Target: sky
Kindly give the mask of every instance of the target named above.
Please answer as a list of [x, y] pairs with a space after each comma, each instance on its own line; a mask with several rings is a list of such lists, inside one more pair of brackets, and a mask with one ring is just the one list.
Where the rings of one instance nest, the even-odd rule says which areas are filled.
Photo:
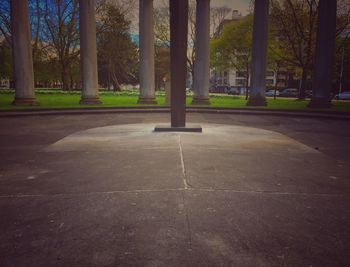
[[[233, 10], [237, 10], [241, 12], [243, 15], [246, 14], [249, 7], [249, 4], [250, 0], [211, 0], [211, 6], [226, 6], [232, 8]], [[162, 2], [164, 2], [164, 0], [154, 0], [154, 6], [161, 5]]]
[[246, 14], [249, 7], [249, 0], [211, 0], [211, 6], [226, 6], [232, 8], [233, 10], [237, 10], [241, 12], [243, 15]]
[[[242, 15], [246, 15], [248, 12], [249, 4], [250, 0], [211, 0], [210, 2], [211, 6], [226, 6], [232, 9], [233, 10], [238, 10]], [[139, 14], [134, 14], [134, 18], [132, 20], [132, 33], [137, 35], [138, 31], [138, 15]], [[167, 0], [154, 0], [154, 7], [163, 6], [164, 1], [169, 1]]]

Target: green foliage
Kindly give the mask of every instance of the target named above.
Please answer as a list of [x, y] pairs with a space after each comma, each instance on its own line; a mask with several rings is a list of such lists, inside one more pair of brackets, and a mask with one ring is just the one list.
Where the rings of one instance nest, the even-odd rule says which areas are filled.
[[12, 78], [12, 59], [11, 50], [10, 48], [4, 40], [0, 45], [0, 63], [1, 61], [0, 68], [0, 78], [6, 79], [8, 78]]
[[336, 92], [338, 92], [340, 85], [340, 80], [341, 72], [343, 72], [342, 77], [342, 91], [349, 91], [350, 87], [350, 38], [346, 36], [338, 36], [337, 40], [336, 41], [336, 52], [334, 74], [334, 82], [335, 82], [337, 86], [336, 88]]
[[112, 83], [115, 89], [119, 89], [121, 83], [133, 83], [137, 82], [138, 60], [137, 47], [131, 40], [129, 32], [130, 28], [130, 22], [126, 19], [124, 14], [118, 6], [106, 3], [100, 11], [100, 20], [98, 24], [97, 44], [98, 48], [99, 71], [100, 81], [107, 86]]
[[249, 67], [251, 59], [252, 33], [252, 24], [253, 18], [250, 14], [240, 21], [226, 25], [223, 30], [219, 38], [212, 40], [210, 46], [210, 52], [211, 66], [216, 68], [222, 70], [230, 68], [235, 68], [240, 71], [244, 71]]
[[155, 50], [155, 75], [156, 89], [160, 89], [160, 87], [164, 86], [163, 78], [168, 79], [169, 79], [170, 69], [170, 50], [168, 47], [160, 46], [156, 45]]

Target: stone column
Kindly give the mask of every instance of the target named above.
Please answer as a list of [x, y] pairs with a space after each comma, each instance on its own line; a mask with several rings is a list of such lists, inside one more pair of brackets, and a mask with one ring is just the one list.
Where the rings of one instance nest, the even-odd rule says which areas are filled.
[[320, 0], [318, 10], [318, 28], [317, 33], [316, 54], [314, 70], [313, 87], [312, 99], [308, 106], [311, 108], [327, 108], [331, 107], [332, 76], [332, 72], [334, 63], [335, 45], [336, 19], [337, 5], [337, 1]]
[[80, 104], [100, 104], [101, 102], [98, 95], [98, 85], [97, 62], [96, 35], [95, 5], [95, 0], [79, 0], [80, 16], [80, 47], [81, 67], [82, 91], [82, 95], [81, 99]]
[[31, 34], [29, 19], [29, 15], [28, 0], [11, 0], [11, 17], [12, 39], [13, 70], [14, 74], [15, 90], [15, 99], [13, 102], [14, 105], [36, 105], [38, 103], [35, 97], [34, 88], [34, 82], [33, 61], [32, 57]]
[[186, 121], [186, 91], [187, 69], [187, 48], [188, 26], [188, 0], [170, 0], [170, 23], [171, 45], [170, 51], [171, 57], [170, 69], [171, 75], [171, 127], [185, 127]]
[[210, 0], [197, 0], [196, 5], [196, 35], [195, 52], [194, 75], [194, 95], [192, 103], [193, 104], [207, 105], [210, 104], [209, 97], [209, 81], [210, 77], [209, 56], [210, 27]]
[[247, 104], [249, 106], [267, 106], [265, 95], [266, 72], [267, 58], [268, 32], [268, 24], [269, 4], [269, 0], [259, 0], [255, 2], [254, 11], [253, 34], [252, 57], [252, 63], [251, 84], [249, 98]]
[[154, 29], [153, 6], [153, 0], [140, 0], [139, 5], [139, 26], [140, 48], [140, 95], [138, 103], [143, 104], [156, 104], [155, 93], [155, 84], [154, 49]]

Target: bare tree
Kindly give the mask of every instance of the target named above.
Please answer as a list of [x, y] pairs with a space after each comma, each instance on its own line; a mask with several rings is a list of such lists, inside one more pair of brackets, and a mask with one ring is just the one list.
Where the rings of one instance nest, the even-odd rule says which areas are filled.
[[43, 33], [48, 41], [50, 47], [56, 56], [60, 67], [62, 83], [63, 83], [63, 89], [67, 90], [71, 90], [71, 68], [77, 60], [79, 56], [79, 13], [78, 0], [45, 0], [45, 11], [44, 20], [46, 24]]
[[[305, 98], [308, 78], [313, 68], [315, 53], [318, 9], [318, 0], [271, 0], [272, 10], [271, 14], [272, 22], [272, 28], [273, 34], [279, 39], [280, 49], [276, 52], [280, 57], [290, 65], [301, 69], [301, 79], [299, 91], [299, 99]], [[338, 7], [336, 36], [338, 36], [346, 31], [350, 23], [350, 4], [348, 0], [338, 0]], [[343, 47], [339, 44], [338, 48], [339, 50]]]
[[337, 52], [340, 52], [343, 48], [347, 39], [350, 37], [350, 2], [347, 0], [338, 0], [337, 5], [338, 12], [337, 13], [337, 22], [336, 35], [337, 37], [341, 36], [341, 42], [337, 47]]
[[317, 17], [318, 11], [317, 13], [318, 1], [316, 0], [271, 0], [272, 9], [271, 16], [273, 23], [276, 37], [278, 36], [280, 45], [283, 47], [283, 53], [278, 54], [280, 57], [292, 65], [301, 69], [301, 80], [298, 99], [304, 99], [306, 95], [307, 81], [313, 65], [316, 37]]
[[156, 42], [160, 45], [164, 47], [170, 48], [170, 23], [169, 19], [170, 17], [169, 8], [167, 4], [163, 3], [164, 4], [160, 7], [156, 8], [154, 12], [154, 18], [155, 22], [154, 26], [154, 30]]
[[0, 33], [6, 40], [8, 44], [11, 44], [11, 30], [10, 11], [10, 0], [3, 0], [1, 1], [0, 2]]
[[[169, 20], [170, 16], [168, 2], [163, 1], [161, 6], [155, 9], [155, 16], [154, 14], [155, 22], [155, 27], [156, 49], [157, 46], [170, 48], [170, 24]], [[192, 77], [194, 77], [194, 70], [195, 48], [195, 35], [196, 13], [196, 4], [195, 0], [190, 0], [189, 6], [188, 33], [188, 43], [187, 64], [188, 70], [191, 74]], [[157, 55], [157, 48], [156, 50], [156, 57]]]
[[212, 7], [210, 11], [211, 22], [211, 36], [214, 36], [218, 28], [222, 23], [228, 16], [231, 13], [232, 9], [226, 6], [222, 6], [220, 7]]

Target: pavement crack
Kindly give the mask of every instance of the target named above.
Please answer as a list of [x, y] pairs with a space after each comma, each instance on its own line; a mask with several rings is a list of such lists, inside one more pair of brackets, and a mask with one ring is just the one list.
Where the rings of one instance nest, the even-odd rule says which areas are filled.
[[192, 233], [191, 226], [190, 222], [188, 209], [186, 204], [185, 195], [186, 192], [184, 191], [182, 191], [182, 199], [184, 207], [186, 222], [187, 226], [188, 238], [188, 250], [191, 251], [192, 251]]
[[182, 147], [181, 136], [179, 133], [178, 138], [179, 152], [181, 163], [182, 168], [182, 172], [184, 188], [186, 190], [190, 188], [191, 186], [188, 181], [186, 171], [184, 160], [183, 150]]

